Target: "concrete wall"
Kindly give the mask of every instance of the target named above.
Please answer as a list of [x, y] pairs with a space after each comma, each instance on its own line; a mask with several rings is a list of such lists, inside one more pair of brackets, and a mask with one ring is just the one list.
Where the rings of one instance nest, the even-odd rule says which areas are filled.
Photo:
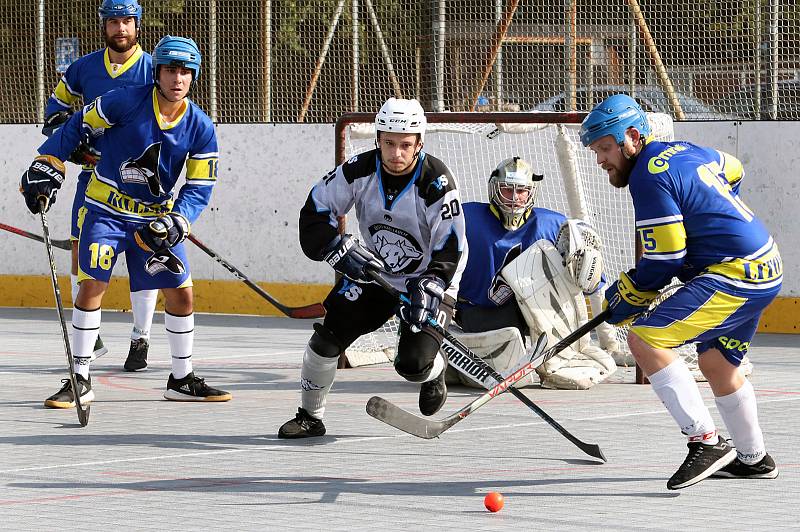
[[[218, 131], [221, 155], [220, 180], [208, 209], [193, 228], [197, 236], [257, 281], [294, 284], [330, 284], [332, 276], [328, 266], [306, 260], [297, 242], [297, 216], [311, 185], [333, 166], [334, 130], [332, 125], [292, 125], [220, 125]], [[795, 230], [795, 206], [800, 198], [797, 170], [800, 165], [800, 154], [795, 139], [800, 138], [800, 122], [726, 123], [676, 123], [676, 137], [723, 149], [737, 155], [745, 164], [747, 175], [742, 187], [742, 195], [775, 236], [784, 258], [786, 277], [781, 296], [800, 297], [800, 279], [796, 274], [800, 258], [800, 232]], [[43, 139], [38, 126], [24, 125], [0, 125], [0, 159], [5, 193], [0, 198], [0, 221], [41, 234], [39, 219], [28, 213], [17, 190], [19, 179]], [[48, 271], [43, 249], [18, 236], [0, 230], [0, 275], [46, 275]], [[55, 239], [67, 238], [70, 205], [74, 191], [76, 167], [70, 165], [68, 178], [50, 215], [51, 233]], [[187, 246], [194, 279], [230, 279], [230, 275], [192, 246]], [[60, 272], [67, 273], [69, 265], [67, 253], [59, 252], [57, 265]], [[115, 274], [124, 275], [124, 267], [121, 262], [115, 269]]]

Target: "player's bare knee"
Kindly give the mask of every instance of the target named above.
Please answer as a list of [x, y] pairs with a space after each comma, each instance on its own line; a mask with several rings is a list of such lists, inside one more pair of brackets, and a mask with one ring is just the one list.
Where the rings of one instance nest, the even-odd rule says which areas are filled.
[[85, 279], [80, 282], [78, 294], [75, 301], [75, 305], [83, 309], [95, 309], [100, 307], [103, 296], [108, 287], [108, 283], [92, 279]]
[[314, 323], [314, 333], [309, 341], [309, 347], [316, 353], [321, 356], [329, 358], [334, 358], [338, 356], [344, 351], [344, 347], [342, 343], [333, 332], [327, 328], [322, 324]]
[[190, 286], [183, 288], [162, 289], [165, 299], [165, 310], [171, 314], [177, 316], [187, 316], [193, 313], [193, 292]]

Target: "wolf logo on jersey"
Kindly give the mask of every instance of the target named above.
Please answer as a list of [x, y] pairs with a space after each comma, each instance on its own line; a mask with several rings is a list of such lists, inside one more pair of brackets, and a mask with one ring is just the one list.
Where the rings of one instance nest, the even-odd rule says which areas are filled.
[[157, 142], [152, 144], [138, 157], [134, 160], [126, 160], [120, 167], [120, 174], [121, 178], [124, 183], [144, 184], [148, 185], [151, 194], [155, 196], [159, 196], [165, 193], [161, 185], [161, 179], [159, 171], [159, 165], [161, 142]]
[[376, 224], [370, 228], [377, 252], [392, 273], [407, 273], [415, 271], [418, 267], [423, 256], [421, 248], [416, 242], [411, 235], [406, 232], [384, 224]]

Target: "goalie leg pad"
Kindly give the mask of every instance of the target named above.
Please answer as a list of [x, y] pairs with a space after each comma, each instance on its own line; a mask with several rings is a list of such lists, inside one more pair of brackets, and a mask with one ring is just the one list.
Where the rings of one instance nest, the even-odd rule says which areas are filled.
[[[498, 372], [506, 376], [515, 368], [526, 352], [520, 331], [515, 327], [507, 327], [500, 329], [476, 333], [464, 333], [451, 329], [450, 332], [463, 344]], [[482, 381], [485, 376], [482, 370], [475, 365], [468, 357], [462, 354], [445, 340], [442, 345], [442, 350], [447, 356], [449, 361], [448, 376], [448, 381], [479, 389], [480, 385], [456, 369], [456, 366]], [[517, 388], [534, 384], [533, 374], [527, 376], [516, 384]]]

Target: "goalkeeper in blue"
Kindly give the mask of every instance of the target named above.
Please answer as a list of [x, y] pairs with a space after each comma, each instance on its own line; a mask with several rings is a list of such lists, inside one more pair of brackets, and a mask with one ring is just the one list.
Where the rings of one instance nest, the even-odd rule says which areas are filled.
[[[86, 188], [84, 217], [79, 240], [79, 290], [72, 318], [74, 363], [81, 403], [89, 403], [94, 397], [89, 374], [91, 355], [101, 322], [101, 304], [117, 259], [125, 252], [132, 291], [161, 289], [166, 299], [165, 323], [172, 365], [164, 398], [179, 401], [229, 401], [232, 394], [210, 387], [192, 371], [194, 327], [192, 282], [183, 242], [209, 201], [217, 178], [218, 152], [215, 128], [207, 115], [186, 97], [200, 75], [201, 54], [194, 40], [166, 35], [153, 50], [153, 84], [111, 90], [77, 112], [45, 142], [20, 183], [26, 205], [36, 215], [43, 200], [45, 211], [55, 201], [56, 193], [64, 178], [64, 163], [88, 131], [103, 154]], [[62, 388], [45, 402], [49, 407], [64, 408], [75, 406], [75, 396], [68, 378]], [[186, 181], [176, 196], [174, 189], [185, 165]]]
[[[112, 89], [152, 83], [152, 60], [150, 55], [144, 52], [138, 42], [141, 29], [142, 8], [137, 0], [103, 0], [97, 11], [105, 47], [83, 56], [70, 65], [48, 99], [45, 111], [45, 121], [42, 133], [49, 137], [72, 116], [75, 105], [81, 101], [87, 104]], [[93, 170], [101, 154], [90, 135], [85, 134], [76, 148], [69, 156], [68, 160], [81, 166], [72, 207], [70, 236], [72, 245], [71, 295], [73, 304], [78, 292], [78, 243], [80, 228], [85, 211], [84, 204], [85, 191]], [[158, 294], [157, 290], [131, 291], [131, 302], [134, 325], [131, 335], [130, 351], [123, 367], [128, 371], [136, 371], [146, 368], [149, 343], [149, 334]], [[96, 357], [107, 353], [99, 334], [94, 351]]]
[[[596, 154], [597, 163], [608, 173], [610, 183], [616, 188], [628, 187], [634, 206], [638, 247], [642, 253], [635, 269], [626, 272], [605, 292], [606, 303], [612, 312], [608, 322], [620, 326], [631, 322], [628, 344], [638, 365], [647, 374], [653, 389], [688, 439], [688, 457], [666, 484], [669, 489], [686, 488], [710, 476], [741, 478], [776, 478], [779, 472], [772, 457], [766, 452], [753, 386], [738, 370], [756, 330], [761, 313], [779, 292], [782, 281], [782, 264], [777, 245], [765, 227], [738, 194], [744, 170], [741, 162], [728, 153], [682, 141], [654, 142], [645, 113], [634, 99], [619, 93], [598, 104], [581, 124], [581, 142]], [[709, 382], [720, 415], [730, 434], [732, 442], [718, 435], [716, 426], [686, 365], [672, 349], [688, 343], [697, 343], [700, 369]], [[684, 284], [651, 311], [645, 312], [660, 292], [675, 276]]]

